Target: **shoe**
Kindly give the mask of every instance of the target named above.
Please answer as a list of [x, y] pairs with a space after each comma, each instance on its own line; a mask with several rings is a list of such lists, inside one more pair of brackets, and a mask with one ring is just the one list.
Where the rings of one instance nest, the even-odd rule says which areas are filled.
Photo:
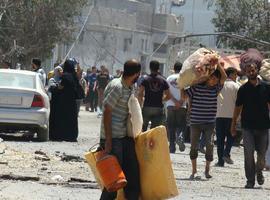
[[270, 166], [266, 165], [265, 167], [265, 171], [270, 171]]
[[257, 172], [257, 181], [259, 185], [263, 185], [264, 183], [264, 177], [262, 172]]
[[169, 149], [170, 153], [174, 154], [176, 152], [176, 148], [174, 147], [169, 147]]
[[246, 189], [253, 189], [254, 187], [254, 183], [248, 182], [247, 182], [245, 186]]
[[228, 156], [224, 156], [223, 159], [227, 164], [234, 164], [233, 160], [229, 157]]
[[185, 150], [185, 145], [183, 141], [181, 139], [177, 139], [177, 141], [176, 142], [179, 147], [180, 152], [186, 151]]
[[205, 178], [209, 179], [213, 177], [208, 173], [210, 172], [205, 172]]
[[214, 166], [219, 167], [224, 167], [224, 162], [223, 164], [218, 162], [214, 164], [216, 165]]

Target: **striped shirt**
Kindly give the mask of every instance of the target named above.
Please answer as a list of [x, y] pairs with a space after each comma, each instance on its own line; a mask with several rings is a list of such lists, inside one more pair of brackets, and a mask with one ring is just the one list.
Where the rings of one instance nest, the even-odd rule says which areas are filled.
[[223, 86], [222, 85], [218, 85], [211, 87], [208, 86], [204, 84], [199, 84], [197, 85], [191, 86], [190, 88], [186, 89], [186, 93], [187, 93], [190, 99], [191, 104], [190, 119], [190, 123], [193, 124], [197, 124], [214, 123], [215, 121], [216, 114], [217, 108], [217, 97]]
[[[105, 89], [104, 93], [103, 108], [105, 104], [109, 105], [112, 109], [112, 138], [122, 138], [126, 136], [127, 136], [127, 120], [129, 112], [128, 111], [128, 101], [132, 91], [132, 89], [127, 86], [125, 86], [122, 80], [122, 78], [115, 78], [109, 83]], [[104, 116], [102, 117], [101, 130], [100, 135], [101, 139], [105, 139], [104, 122]]]

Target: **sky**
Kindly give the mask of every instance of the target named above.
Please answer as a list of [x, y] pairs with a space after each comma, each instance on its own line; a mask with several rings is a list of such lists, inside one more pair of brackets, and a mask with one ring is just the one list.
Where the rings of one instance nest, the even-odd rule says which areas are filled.
[[[204, 3], [204, 0], [186, 0], [186, 2], [184, 6], [180, 7], [173, 7], [172, 9], [172, 13], [173, 13], [177, 16], [182, 15], [184, 18], [184, 32], [187, 33], [192, 33], [196, 34], [201, 33], [213, 33], [215, 29], [215, 28], [211, 21], [212, 19], [215, 15], [214, 7], [212, 7], [208, 9], [206, 3]], [[206, 46], [211, 46], [215, 45], [214, 38], [215, 37], [202, 37], [201, 39], [203, 44], [208, 45]], [[158, 4], [164, 0], [157, 0]], [[157, 6], [157, 11], [159, 7], [160, 6]]]

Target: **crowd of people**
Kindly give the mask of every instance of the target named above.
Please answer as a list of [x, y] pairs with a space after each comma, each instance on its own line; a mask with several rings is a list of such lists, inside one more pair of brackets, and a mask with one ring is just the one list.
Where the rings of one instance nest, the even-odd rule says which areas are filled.
[[[196, 179], [197, 173], [197, 159], [199, 150], [204, 153], [206, 162], [204, 172], [207, 179], [213, 178], [210, 172], [210, 165], [214, 158], [214, 138], [216, 138], [218, 160], [215, 165], [223, 168], [225, 163], [234, 164], [231, 153], [235, 138], [240, 133], [236, 131], [237, 124], [241, 124], [241, 134], [243, 139], [246, 182], [245, 188], [254, 188], [256, 178], [259, 185], [264, 184], [263, 169], [270, 170], [270, 150], [268, 146], [270, 122], [269, 116], [270, 90], [270, 84], [262, 79], [259, 75], [262, 60], [259, 52], [253, 51], [250, 56], [248, 52], [241, 57], [240, 64], [242, 69], [241, 76], [235, 68], [230, 67], [225, 70], [222, 63], [218, 63], [216, 70], [210, 75], [206, 81], [194, 84], [186, 88], [180, 90], [177, 83], [182, 66], [181, 62], [176, 62], [173, 67], [174, 71], [167, 79], [160, 72], [160, 63], [154, 60], [149, 63], [150, 73], [142, 75], [140, 63], [133, 59], [126, 62], [123, 67], [123, 71], [118, 70], [115, 76], [110, 75], [108, 69], [104, 66], [97, 67], [93, 66], [84, 73], [76, 59], [72, 58], [68, 59], [61, 65], [56, 65], [48, 80], [44, 71], [41, 67], [41, 61], [36, 58], [32, 60], [32, 69], [38, 73], [44, 85], [48, 84], [48, 91], [51, 101], [49, 134], [51, 140], [62, 141], [77, 141], [78, 133], [78, 116], [81, 104], [84, 103], [86, 111], [96, 112], [101, 119], [100, 143], [106, 152], [116, 156], [126, 176], [128, 183], [124, 190], [127, 199], [138, 199], [140, 190], [139, 185], [138, 162], [136, 157], [134, 139], [127, 136], [127, 122], [129, 114], [128, 101], [131, 94], [135, 91], [142, 110], [143, 122], [142, 131], [162, 125], [167, 127], [169, 147], [170, 153], [175, 153], [178, 145], [180, 151], [185, 151], [185, 142], [189, 141], [191, 145], [189, 154], [192, 166], [190, 180]], [[116, 198], [116, 193], [109, 192], [104, 189], [100, 199], [112, 199]], [[254, 152], [257, 152], [257, 163], [254, 158]], [[247, 81], [242, 81], [245, 76]]]
[[[217, 68], [206, 81], [195, 84], [180, 91], [177, 85], [177, 81], [182, 64], [178, 62], [174, 65], [175, 73], [166, 78], [159, 73], [159, 61], [150, 61], [150, 74], [139, 76], [141, 65], [135, 60], [130, 60], [125, 63], [123, 76], [110, 82], [105, 89], [103, 105], [104, 109], [101, 128], [101, 143], [106, 152], [113, 154], [117, 157], [129, 182], [124, 190], [127, 199], [138, 199], [139, 190], [137, 186], [139, 181], [137, 175], [138, 170], [133, 140], [126, 135], [126, 128], [128, 116], [128, 99], [133, 89], [137, 87], [137, 97], [142, 109], [143, 121], [142, 131], [161, 125], [167, 125], [169, 148], [170, 153], [175, 153], [177, 143], [180, 151], [184, 151], [186, 138], [190, 137], [190, 158], [192, 166], [190, 180], [196, 179], [197, 169], [197, 161], [200, 139], [204, 141], [206, 165], [204, 172], [207, 179], [213, 178], [210, 172], [210, 165], [214, 158], [214, 137], [216, 136], [217, 151], [218, 159], [215, 165], [219, 167], [224, 167], [224, 163], [231, 164], [235, 163], [231, 157], [231, 151], [236, 135], [240, 133], [236, 131], [236, 125], [241, 124], [241, 132], [243, 140], [246, 182], [245, 189], [254, 188], [256, 178], [259, 185], [264, 185], [263, 169], [269, 170], [270, 158], [270, 150], [268, 143], [270, 122], [269, 117], [270, 85], [259, 77], [259, 72], [262, 60], [258, 61], [252, 55], [250, 59], [241, 59], [241, 65], [244, 66], [241, 74], [247, 80], [243, 83], [243, 77], [239, 78], [236, 68], [230, 67], [225, 70], [222, 63], [218, 63]], [[104, 189], [100, 199], [113, 199], [117, 196], [115, 192], [111, 193]], [[257, 155], [257, 163], [254, 157], [255, 151]]]

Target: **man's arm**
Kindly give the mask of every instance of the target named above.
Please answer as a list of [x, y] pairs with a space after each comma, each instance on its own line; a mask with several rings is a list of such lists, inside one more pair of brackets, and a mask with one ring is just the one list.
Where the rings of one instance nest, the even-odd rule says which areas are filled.
[[234, 112], [232, 120], [231, 129], [231, 134], [234, 138], [236, 135], [236, 126], [237, 120], [242, 110], [243, 106], [235, 106]]
[[107, 103], [104, 107], [103, 116], [104, 114], [104, 120], [103, 124], [104, 122], [105, 139], [105, 152], [110, 153], [112, 148], [112, 109]]
[[140, 86], [138, 92], [138, 100], [141, 107], [142, 107], [143, 103], [143, 99], [145, 90], [145, 87], [141, 85]]
[[223, 66], [220, 64], [219, 65], [218, 63], [217, 68], [220, 72], [221, 73], [220, 84], [223, 85], [224, 85], [224, 83], [227, 78], [227, 76]]
[[[163, 101], [167, 101], [171, 99], [172, 97], [172, 101], [174, 99], [171, 94], [169, 90], [169, 89], [165, 90], [164, 89], [163, 96]], [[176, 99], [176, 101], [177, 101], [177, 100]]]

